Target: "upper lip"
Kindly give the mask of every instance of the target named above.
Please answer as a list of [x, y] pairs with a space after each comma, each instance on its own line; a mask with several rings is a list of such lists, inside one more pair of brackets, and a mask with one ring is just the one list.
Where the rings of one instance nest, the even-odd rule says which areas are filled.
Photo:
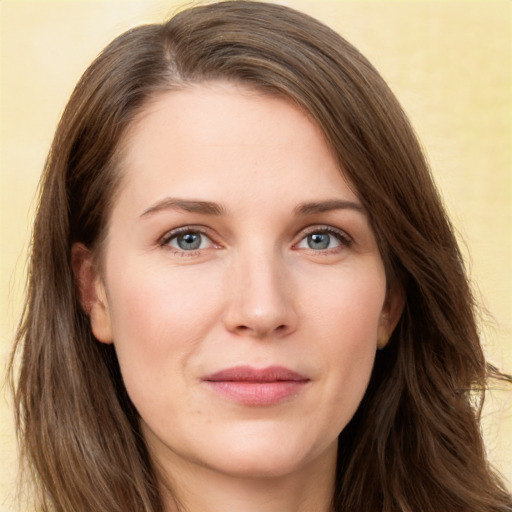
[[206, 376], [202, 379], [205, 381], [218, 382], [243, 382], [264, 383], [284, 381], [306, 382], [310, 379], [294, 371], [282, 366], [271, 366], [263, 369], [259, 369], [248, 366], [237, 366], [230, 368], [224, 369]]

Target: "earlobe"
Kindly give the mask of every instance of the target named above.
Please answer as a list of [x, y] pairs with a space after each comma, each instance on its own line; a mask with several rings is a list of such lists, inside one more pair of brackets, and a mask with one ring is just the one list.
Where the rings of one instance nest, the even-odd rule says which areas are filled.
[[387, 344], [402, 314], [405, 302], [405, 292], [402, 286], [398, 284], [389, 287], [379, 321], [377, 340], [378, 349], [383, 349]]
[[92, 331], [94, 335], [100, 342], [107, 343], [113, 343], [110, 314], [103, 281], [97, 268], [90, 250], [83, 243], [77, 243], [73, 245], [71, 255], [71, 263], [76, 285], [79, 301], [83, 310], [89, 317]]

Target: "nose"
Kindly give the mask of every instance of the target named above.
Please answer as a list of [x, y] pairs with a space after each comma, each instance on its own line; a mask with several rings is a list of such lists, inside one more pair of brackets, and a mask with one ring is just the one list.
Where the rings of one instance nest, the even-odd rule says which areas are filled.
[[286, 336], [295, 330], [297, 325], [297, 313], [293, 298], [293, 288], [289, 274], [285, 266], [276, 255], [269, 250], [269, 254], [253, 254], [249, 257], [239, 254], [232, 263], [227, 281], [227, 302], [224, 312], [224, 323], [228, 331], [233, 333], [262, 339]]

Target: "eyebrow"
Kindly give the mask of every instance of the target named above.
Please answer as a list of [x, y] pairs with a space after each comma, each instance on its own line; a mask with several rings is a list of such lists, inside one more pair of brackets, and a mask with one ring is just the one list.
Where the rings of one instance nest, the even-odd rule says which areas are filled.
[[329, 200], [317, 202], [310, 202], [299, 204], [295, 209], [295, 214], [298, 215], [303, 216], [335, 210], [351, 209], [365, 214], [366, 212], [365, 208], [360, 203], [352, 201], [332, 199], [334, 200]]
[[224, 209], [218, 204], [213, 202], [197, 200], [189, 200], [174, 198], [165, 198], [144, 211], [141, 215], [142, 217], [164, 210], [173, 209], [196, 213], [219, 216], [224, 213]]
[[[226, 212], [223, 207], [217, 203], [208, 201], [179, 199], [177, 198], [165, 198], [147, 209], [140, 215], [142, 217], [165, 210], [182, 210], [188, 212], [218, 216], [222, 215]], [[365, 213], [364, 207], [359, 203], [351, 201], [333, 199], [324, 201], [301, 203], [294, 210], [295, 215], [304, 216], [335, 210], [350, 209]]]

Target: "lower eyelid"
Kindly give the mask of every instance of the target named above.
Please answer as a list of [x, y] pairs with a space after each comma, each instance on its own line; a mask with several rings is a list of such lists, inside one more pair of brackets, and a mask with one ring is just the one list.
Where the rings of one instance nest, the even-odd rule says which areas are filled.
[[171, 246], [167, 246], [166, 249], [168, 250], [174, 255], [178, 257], [183, 257], [183, 258], [196, 256], [200, 254], [202, 250], [193, 250], [187, 251], [179, 249], [176, 248]]

